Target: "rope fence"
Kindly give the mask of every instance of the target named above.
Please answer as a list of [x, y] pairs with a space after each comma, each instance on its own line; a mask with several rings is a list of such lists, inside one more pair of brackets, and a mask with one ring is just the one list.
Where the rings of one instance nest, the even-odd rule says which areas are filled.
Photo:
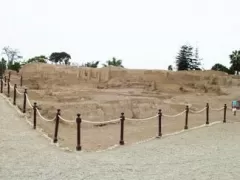
[[[190, 109], [188, 105], [186, 105], [186, 109], [179, 113], [174, 115], [168, 114], [163, 113], [160, 108], [155, 115], [151, 117], [140, 119], [134, 119], [125, 117], [124, 113], [121, 113], [120, 118], [114, 119], [107, 121], [102, 121], [96, 122], [82, 119], [80, 113], [78, 113], [76, 119], [65, 119], [61, 114], [61, 110], [57, 109], [56, 116], [50, 119], [44, 117], [40, 112], [36, 102], [32, 104], [29, 97], [26, 89], [22, 92], [15, 83], [13, 86], [10, 82], [10, 74], [8, 79], [6, 75], [5, 78], [1, 77], [1, 81], [0, 92], [4, 94], [4, 90], [8, 90], [6, 93], [8, 98], [11, 98], [10, 93], [13, 89], [13, 105], [16, 105], [16, 100], [18, 96], [23, 96], [22, 112], [26, 114], [26, 105], [28, 105], [32, 111], [33, 115], [33, 129], [36, 129], [36, 125], [37, 123], [38, 117], [42, 120], [48, 122], [55, 122], [55, 126], [54, 133], [53, 142], [56, 143], [58, 142], [58, 134], [59, 124], [60, 120], [67, 123], [76, 123], [77, 135], [77, 141], [76, 150], [79, 151], [82, 149], [81, 142], [81, 124], [84, 123], [101, 125], [102, 124], [109, 124], [119, 122], [120, 124], [120, 137], [119, 144], [124, 146], [124, 131], [125, 121], [137, 121], [135, 122], [143, 121], [156, 120], [158, 125], [157, 134], [157, 138], [160, 138], [162, 135], [162, 122], [163, 118], [174, 118], [185, 115], [184, 130], [188, 129], [188, 122], [189, 118], [188, 117], [189, 113], [195, 114], [199, 114], [205, 112], [206, 114], [206, 119], [205, 124], [208, 125], [209, 123], [209, 111], [223, 111], [223, 123], [226, 123], [226, 114], [227, 110], [232, 110], [236, 116], [236, 111], [224, 104], [224, 106], [218, 109], [215, 109], [211, 107], [210, 108], [208, 103], [206, 103], [206, 107], [200, 110], [196, 111]], [[22, 83], [23, 79], [21, 75], [20, 81], [20, 85], [22, 88]]]

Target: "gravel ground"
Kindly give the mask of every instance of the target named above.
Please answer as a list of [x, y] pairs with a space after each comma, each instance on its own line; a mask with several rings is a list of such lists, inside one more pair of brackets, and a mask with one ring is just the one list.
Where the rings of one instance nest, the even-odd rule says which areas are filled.
[[240, 158], [239, 154], [240, 150], [240, 123], [235, 123], [219, 124], [209, 127], [199, 129], [176, 135], [154, 140], [140, 144], [137, 144], [103, 152], [88, 153], [84, 152], [68, 152], [61, 150], [57, 147], [52, 145], [38, 132], [33, 130], [19, 114], [0, 96], [0, 180], [26, 180], [30, 179], [39, 180], [51, 179], [64, 180], [69, 179], [73, 180], [78, 179], [105, 180], [132, 179], [147, 180], [160, 179], [199, 180], [216, 179], [221, 180], [240, 179]]

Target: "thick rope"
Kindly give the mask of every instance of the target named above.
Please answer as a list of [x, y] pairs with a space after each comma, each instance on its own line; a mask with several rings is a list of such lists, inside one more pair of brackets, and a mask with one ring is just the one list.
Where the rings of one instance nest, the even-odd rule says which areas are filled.
[[206, 110], [206, 107], [198, 111], [194, 111], [190, 110], [188, 111], [195, 114], [201, 113]]
[[40, 110], [36, 109], [39, 116], [42, 120], [49, 122], [51, 122], [55, 120], [55, 116], [54, 118], [50, 120], [43, 117], [39, 111]]
[[14, 89], [14, 86], [13, 86], [9, 83], [10, 88], [13, 89]]
[[115, 119], [107, 121], [103, 121], [99, 122], [101, 121], [97, 122], [85, 120], [82, 120], [82, 122], [92, 124], [103, 124], [116, 122], [120, 121], [120, 118], [116, 119]]
[[18, 90], [16, 87], [16, 92], [20, 95], [24, 95], [24, 93], [22, 93], [19, 91]]
[[217, 109], [211, 108], [210, 106], [210, 110], [215, 111], [220, 111], [224, 109], [224, 107]]
[[[111, 123], [116, 122], [121, 120], [119, 119], [113, 119], [113, 120], [97, 122], [87, 120], [83, 120], [81, 121], [85, 123], [96, 124]], [[76, 121], [74, 120], [69, 120], [65, 119], [61, 116], [59, 115], [58, 117], [62, 120], [68, 123], [73, 123]]]
[[33, 109], [33, 106], [32, 106], [28, 96], [26, 93], [26, 98], [27, 102], [31, 109]]
[[125, 120], [134, 121], [145, 121], [153, 119], [159, 116], [157, 115], [154, 116], [142, 119], [137, 119], [125, 118]]
[[162, 114], [163, 118], [164, 117], [174, 118], [183, 114], [187, 111], [185, 109], [184, 111], [178, 114], [174, 115], [170, 115]]
[[59, 115], [58, 116], [59, 118], [64, 121], [70, 123], [74, 123], [76, 121], [74, 120], [69, 120], [65, 119]]

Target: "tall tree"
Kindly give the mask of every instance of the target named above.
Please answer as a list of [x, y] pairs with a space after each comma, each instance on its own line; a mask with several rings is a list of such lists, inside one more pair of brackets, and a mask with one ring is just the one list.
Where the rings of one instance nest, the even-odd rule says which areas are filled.
[[199, 51], [197, 47], [195, 50], [195, 52], [194, 57], [190, 59], [190, 65], [189, 69], [192, 70], [201, 70], [200, 65], [201, 67], [201, 60], [203, 60], [199, 58]]
[[14, 61], [19, 59], [23, 57], [21, 56], [19, 51], [17, 49], [13, 49], [8, 46], [7, 46], [2, 49], [2, 53], [7, 57], [7, 63], [10, 68], [13, 63], [14, 65]]
[[176, 58], [176, 63], [177, 69], [178, 71], [185, 70], [201, 70], [201, 68], [199, 67], [201, 64], [201, 59], [199, 58], [199, 54], [198, 49], [197, 47], [194, 54], [193, 51], [193, 47], [190, 45], [184, 45], [182, 46], [181, 46], [180, 50]]
[[120, 67], [124, 67], [122, 64], [122, 60], [118, 59], [118, 60], [114, 57], [113, 56], [112, 60], [109, 60], [105, 62], [107, 63], [102, 65], [105, 67], [112, 66]]
[[99, 63], [99, 61], [91, 61], [93, 62], [88, 62], [82, 66], [86, 67], [97, 68]]
[[59, 64], [64, 63], [65, 65], [69, 65], [70, 64], [69, 59], [70, 61], [71, 57], [68, 53], [64, 52], [54, 52], [50, 55], [49, 59], [50, 61], [57, 64], [58, 62]]
[[178, 71], [187, 70], [189, 70], [191, 66], [191, 63], [190, 65], [192, 58], [193, 55], [192, 50], [193, 48], [192, 47], [187, 45], [182, 45], [184, 46], [181, 46], [180, 50], [176, 58], [176, 66]]
[[232, 52], [233, 53], [229, 55], [230, 59], [230, 63], [233, 71], [237, 71], [237, 74], [239, 74], [240, 68], [240, 50], [236, 51], [238, 50], [236, 50]]

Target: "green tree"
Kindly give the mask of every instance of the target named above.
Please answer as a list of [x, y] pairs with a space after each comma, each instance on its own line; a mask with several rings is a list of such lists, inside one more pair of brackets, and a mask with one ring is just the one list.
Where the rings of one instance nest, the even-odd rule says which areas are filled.
[[180, 50], [176, 58], [176, 66], [178, 71], [187, 70], [189, 70], [191, 66], [191, 60], [193, 55], [192, 51], [193, 49], [192, 47], [187, 45], [182, 45], [184, 46], [181, 46]]
[[6, 66], [6, 61], [3, 57], [0, 62], [0, 77], [3, 77], [3, 75], [7, 67]]
[[47, 59], [48, 59], [46, 56], [42, 55], [38, 56], [36, 56], [32, 58], [31, 58], [25, 63], [31, 63], [36, 62], [43, 63], [47, 63]]
[[12, 63], [8, 63], [8, 69], [15, 70], [13, 71], [19, 72], [19, 71], [21, 68], [21, 62], [19, 61], [15, 61]]
[[193, 47], [190, 45], [184, 45], [182, 46], [181, 46], [180, 50], [176, 58], [176, 66], [178, 71], [185, 70], [201, 70], [201, 68], [199, 67], [201, 64], [199, 56], [198, 48], [196, 48], [195, 53], [194, 55], [193, 51]]
[[228, 73], [230, 73], [230, 70], [225, 66], [219, 63], [217, 63], [213, 66], [212, 66], [211, 70], [220, 71]]
[[122, 60], [118, 59], [118, 60], [114, 57], [113, 56], [112, 60], [110, 60], [106, 61], [106, 63], [102, 65], [105, 67], [112, 66], [121, 67], [125, 68], [124, 67], [122, 64]]
[[67, 53], [65, 52], [54, 52], [50, 55], [49, 59], [50, 61], [57, 64], [57, 63], [61, 64], [64, 63], [65, 65], [69, 65], [70, 63], [71, 56]]
[[201, 60], [203, 60], [199, 58], [199, 51], [197, 47], [195, 50], [195, 52], [194, 57], [190, 59], [190, 65], [189, 69], [192, 70], [201, 70], [200, 65], [201, 67]]
[[235, 72], [233, 66], [231, 65], [229, 69], [229, 74], [233, 74], [234, 76]]
[[231, 68], [233, 71], [237, 71], [237, 74], [239, 74], [240, 68], [240, 50], [236, 51], [238, 50], [236, 50], [232, 52], [233, 53], [229, 55], [230, 59]]
[[168, 68], [169, 71], [173, 71], [173, 69], [172, 65], [169, 65]]
[[99, 63], [99, 61], [91, 61], [93, 62], [88, 62], [82, 66], [86, 67], [97, 68]]

